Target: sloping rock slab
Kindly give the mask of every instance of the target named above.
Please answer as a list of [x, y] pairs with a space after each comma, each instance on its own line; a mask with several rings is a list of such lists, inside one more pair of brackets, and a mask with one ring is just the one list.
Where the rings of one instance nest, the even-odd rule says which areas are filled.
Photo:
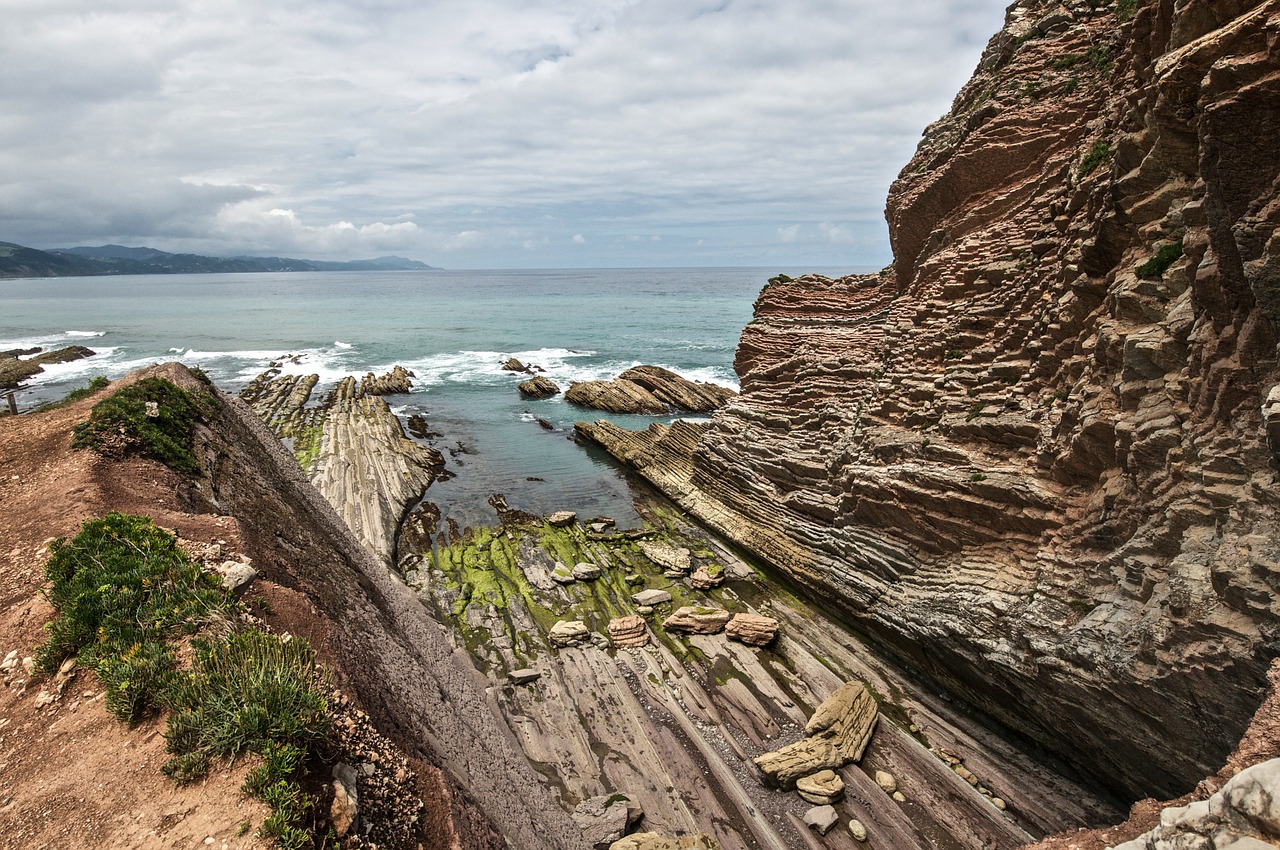
[[810, 736], [779, 750], [766, 753], [754, 760], [767, 783], [787, 789], [795, 787], [797, 780], [825, 769], [835, 770], [862, 757], [874, 730], [878, 710], [875, 700], [861, 682], [851, 682], [839, 688], [819, 706], [806, 725], [806, 731]]
[[690, 634], [716, 634], [724, 629], [730, 618], [730, 613], [722, 609], [688, 606], [682, 606], [663, 622], [665, 630]]

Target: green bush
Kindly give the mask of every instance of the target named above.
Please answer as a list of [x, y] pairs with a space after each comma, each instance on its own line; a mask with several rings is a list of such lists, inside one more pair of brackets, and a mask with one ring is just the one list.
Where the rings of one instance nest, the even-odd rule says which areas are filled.
[[1082, 178], [1093, 172], [1097, 167], [1110, 158], [1111, 154], [1109, 145], [1104, 140], [1098, 140], [1094, 144], [1081, 163], [1078, 169], [1077, 176]]
[[[72, 444], [73, 448], [89, 448], [105, 456], [116, 457], [128, 454], [138, 454], [158, 460], [177, 471], [195, 474], [199, 472], [199, 465], [191, 448], [196, 421], [216, 409], [216, 398], [210, 394], [203, 394], [198, 398], [162, 378], [145, 378], [116, 392], [93, 407], [88, 420], [74, 427]], [[148, 403], [154, 406], [154, 415], [148, 415]]]
[[1136, 273], [1139, 278], [1146, 279], [1154, 279], [1162, 277], [1165, 271], [1178, 259], [1184, 254], [1184, 242], [1180, 241], [1164, 246], [1150, 259], [1136, 267]]

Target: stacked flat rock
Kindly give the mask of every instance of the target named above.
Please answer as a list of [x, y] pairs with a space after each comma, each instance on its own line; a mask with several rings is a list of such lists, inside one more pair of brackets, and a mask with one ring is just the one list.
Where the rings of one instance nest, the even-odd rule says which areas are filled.
[[724, 629], [731, 616], [727, 610], [694, 606], [682, 606], [663, 622], [665, 630], [693, 634], [716, 634]]
[[548, 637], [552, 645], [560, 648], [579, 645], [587, 641], [590, 637], [590, 632], [582, 621], [562, 621], [557, 622], [548, 633]]
[[643, 808], [622, 793], [594, 797], [580, 803], [571, 814], [572, 819], [582, 829], [585, 840], [595, 850], [606, 850], [625, 835], [643, 816]]
[[855, 681], [842, 686], [820, 705], [805, 727], [809, 737], [775, 751], [766, 753], [753, 760], [768, 783], [787, 789], [793, 788], [799, 779], [825, 769], [837, 769], [862, 757], [874, 729], [878, 710], [874, 699], [862, 683]]
[[731, 639], [746, 644], [754, 646], [765, 646], [773, 642], [776, 638], [779, 624], [777, 620], [767, 616], [745, 613], [734, 614], [726, 627], [726, 636]]
[[518, 389], [522, 397], [535, 399], [548, 398], [561, 392], [560, 387], [553, 381], [543, 376], [536, 376], [519, 384]]
[[637, 615], [628, 615], [611, 620], [608, 627], [610, 637], [614, 645], [619, 648], [636, 648], [649, 645], [650, 639], [644, 619]]
[[666, 573], [675, 573], [681, 575], [687, 575], [692, 568], [689, 549], [682, 547], [677, 547], [645, 540], [635, 542], [647, 558]]
[[697, 590], [705, 590], [712, 589], [721, 585], [725, 579], [724, 568], [719, 566], [711, 567], [703, 565], [697, 568], [690, 578], [690, 586]]
[[796, 790], [800, 797], [810, 803], [820, 806], [833, 804], [844, 796], [845, 785], [840, 776], [830, 769], [826, 769], [798, 779], [796, 783]]

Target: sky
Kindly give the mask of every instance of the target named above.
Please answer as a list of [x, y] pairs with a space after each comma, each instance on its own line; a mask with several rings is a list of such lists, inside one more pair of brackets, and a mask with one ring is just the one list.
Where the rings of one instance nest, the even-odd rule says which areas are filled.
[[395, 254], [450, 269], [663, 266], [767, 266], [794, 273], [817, 267], [880, 267], [890, 259], [883, 207], [889, 184], [909, 159], [925, 126], [943, 114], [1005, 16], [1002, 0], [213, 0], [3, 0], [0, 33], [0, 240], [43, 248], [113, 243], [219, 256], [268, 255], [342, 260]]

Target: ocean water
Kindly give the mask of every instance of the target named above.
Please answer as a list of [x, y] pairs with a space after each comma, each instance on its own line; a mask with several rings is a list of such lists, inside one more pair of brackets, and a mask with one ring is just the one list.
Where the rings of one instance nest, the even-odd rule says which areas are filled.
[[[21, 410], [55, 399], [99, 374], [113, 378], [151, 363], [174, 360], [203, 368], [220, 388], [236, 392], [274, 361], [284, 359], [285, 372], [321, 375], [320, 392], [347, 374], [381, 373], [400, 363], [417, 375], [412, 393], [386, 398], [400, 417], [423, 413], [454, 477], [434, 484], [426, 496], [463, 525], [489, 524], [495, 519], [486, 499], [493, 493], [505, 494], [512, 506], [536, 513], [564, 509], [634, 521], [629, 484], [608, 457], [571, 441], [573, 422], [604, 415], [554, 399], [522, 400], [515, 387], [524, 377], [499, 368], [508, 356], [536, 366], [564, 389], [573, 381], [611, 378], [634, 364], [659, 364], [691, 379], [737, 386], [732, 361], [739, 334], [750, 318], [754, 299], [775, 268], [692, 269], [527, 270], [131, 276], [0, 281], [0, 350], [84, 344], [99, 352], [94, 358], [48, 367], [17, 395]], [[629, 428], [665, 417], [609, 417]], [[834, 276], [850, 270], [815, 270]]]

